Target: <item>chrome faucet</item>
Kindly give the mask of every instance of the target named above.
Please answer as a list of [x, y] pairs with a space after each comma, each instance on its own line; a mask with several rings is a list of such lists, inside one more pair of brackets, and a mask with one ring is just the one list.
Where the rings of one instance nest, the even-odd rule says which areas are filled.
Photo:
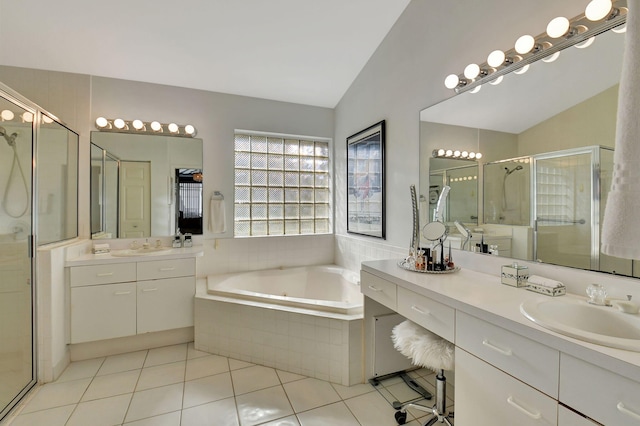
[[594, 305], [603, 306], [612, 306], [607, 299], [607, 292], [605, 288], [600, 284], [592, 284], [587, 287], [586, 292], [589, 297], [587, 302]]

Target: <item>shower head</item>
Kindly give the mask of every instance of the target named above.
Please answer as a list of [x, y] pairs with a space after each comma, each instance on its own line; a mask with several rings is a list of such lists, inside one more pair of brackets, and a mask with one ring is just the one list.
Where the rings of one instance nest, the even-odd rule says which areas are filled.
[[522, 170], [523, 168], [523, 166], [521, 165], [519, 165], [514, 168], [510, 170], [509, 171], [508, 167], [505, 167], [505, 177], [510, 175], [511, 174], [516, 171]]
[[3, 136], [7, 142], [11, 147], [15, 146], [15, 141], [18, 135], [17, 133], [13, 133], [9, 135], [4, 127], [0, 127], [0, 136]]

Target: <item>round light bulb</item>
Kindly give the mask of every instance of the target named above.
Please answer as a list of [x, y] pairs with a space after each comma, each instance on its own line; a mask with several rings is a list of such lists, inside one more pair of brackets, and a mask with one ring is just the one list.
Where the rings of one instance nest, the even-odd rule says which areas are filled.
[[470, 152], [469, 154], [469, 158], [472, 159], [474, 159], [476, 155], [474, 152]]
[[595, 40], [595, 37], [590, 37], [590, 38], [582, 42], [576, 44], [575, 47], [581, 49], [587, 48], [593, 44]]
[[455, 150], [457, 151], [454, 151], [453, 156], [456, 157], [460, 157], [461, 153], [459, 150]]
[[170, 123], [168, 126], [168, 130], [172, 133], [177, 133], [179, 129], [178, 125], [174, 123]]
[[481, 90], [482, 86], [483, 85], [479, 85], [477, 86], [471, 90], [470, 89], [470, 93], [474, 94], [479, 92]]
[[592, 0], [587, 6], [585, 10], [585, 14], [586, 18], [592, 21], [598, 21], [608, 17], [612, 9], [612, 0]]
[[159, 122], [155, 121], [153, 121], [150, 125], [150, 126], [152, 130], [157, 132], [162, 130], [162, 126]]
[[564, 36], [568, 32], [570, 27], [570, 23], [568, 19], [564, 17], [557, 17], [550, 21], [547, 27], [547, 34], [552, 38], [558, 38]]
[[193, 135], [195, 134], [195, 128], [194, 126], [189, 124], [190, 125], [186, 125], [184, 129], [186, 134]]
[[132, 125], [136, 130], [140, 130], [144, 128], [144, 124], [141, 120], [137, 119], [135, 120], [133, 120]]
[[123, 129], [125, 126], [125, 121], [122, 119], [118, 118], [114, 120], [114, 126], [118, 129]]
[[464, 70], [464, 76], [468, 79], [475, 79], [480, 73], [480, 68], [478, 64], [472, 63], [467, 66]]
[[514, 73], [519, 75], [523, 74], [527, 72], [530, 66], [531, 65], [527, 64], [526, 65], [522, 67], [517, 70], [514, 71]]
[[33, 114], [30, 112], [24, 112], [21, 117], [22, 117], [22, 121], [26, 123], [32, 123], [33, 121]]
[[560, 52], [555, 52], [555, 53], [542, 59], [543, 62], [549, 63], [553, 62], [558, 59], [559, 55], [560, 57]]
[[9, 110], [4, 110], [0, 113], [0, 117], [1, 117], [3, 121], [8, 121], [13, 120], [14, 116], [15, 116], [13, 112]]
[[467, 158], [469, 154], [467, 151], [462, 151], [461, 153], [461, 157], [463, 158]]
[[505, 61], [506, 57], [504, 52], [500, 50], [495, 50], [489, 54], [487, 60], [487, 64], [492, 67], [498, 67], [502, 65]]
[[625, 33], [627, 28], [625, 23], [622, 25], [618, 26], [612, 29], [613, 32], [619, 34]]
[[460, 81], [458, 76], [455, 74], [451, 74], [446, 77], [445, 82], [445, 87], [449, 89], [453, 89], [457, 87]]
[[98, 117], [96, 120], [96, 126], [99, 128], [105, 128], [108, 124], [108, 120], [104, 117]]
[[522, 54], [526, 54], [532, 51], [535, 46], [535, 40], [533, 36], [529, 35], [524, 35], [517, 39], [515, 45], [515, 49], [517, 53]]
[[495, 79], [489, 82], [489, 83], [493, 85], [497, 85], [501, 83], [503, 80], [504, 76], [500, 76]]
[[446, 150], [445, 155], [447, 157], [451, 157], [453, 153], [453, 151], [451, 150]]
[[476, 153], [475, 158], [478, 159], [482, 158], [482, 154], [480, 153]]
[[437, 151], [437, 155], [439, 156], [443, 156], [445, 155], [445, 151], [444, 149], [440, 149]]
[[49, 124], [53, 123], [53, 119], [47, 116], [48, 115], [42, 115], [44, 123]]

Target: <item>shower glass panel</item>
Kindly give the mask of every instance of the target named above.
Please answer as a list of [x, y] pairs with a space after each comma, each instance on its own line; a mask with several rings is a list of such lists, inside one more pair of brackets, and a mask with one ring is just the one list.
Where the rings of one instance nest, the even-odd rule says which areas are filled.
[[484, 164], [484, 215], [485, 223], [522, 226], [530, 226], [531, 203], [530, 198], [531, 158], [526, 157]]
[[31, 200], [32, 188], [33, 117], [33, 111], [27, 111], [4, 97], [0, 97], [0, 109], [4, 117], [10, 116], [17, 119], [8, 119], [0, 122], [0, 333], [0, 421], [19, 399], [35, 382], [35, 371], [33, 337], [32, 271], [29, 242], [32, 228]]

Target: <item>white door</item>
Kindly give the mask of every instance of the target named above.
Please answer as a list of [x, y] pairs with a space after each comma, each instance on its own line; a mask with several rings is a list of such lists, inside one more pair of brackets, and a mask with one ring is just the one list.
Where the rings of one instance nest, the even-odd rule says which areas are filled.
[[151, 232], [150, 183], [151, 183], [150, 170], [150, 162], [132, 162], [122, 161], [120, 171], [120, 237], [127, 238], [150, 237]]

